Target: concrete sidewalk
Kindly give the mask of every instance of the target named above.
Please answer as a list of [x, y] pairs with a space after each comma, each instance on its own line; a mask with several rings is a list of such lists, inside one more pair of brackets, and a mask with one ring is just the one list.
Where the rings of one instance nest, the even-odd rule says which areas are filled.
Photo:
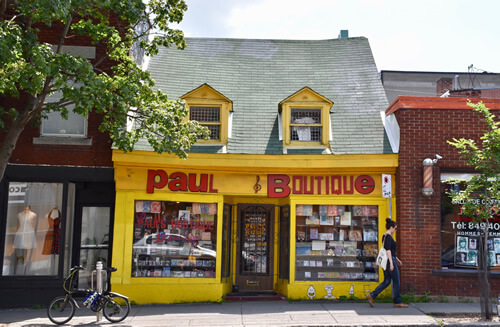
[[[413, 303], [406, 309], [396, 308], [390, 303], [376, 303], [373, 309], [366, 303], [326, 302], [307, 301], [301, 302], [273, 301], [251, 301], [245, 302], [203, 303], [162, 305], [141, 305], [133, 306], [129, 317], [121, 323], [111, 324], [104, 318], [101, 322], [96, 322], [96, 314], [87, 308], [78, 309], [75, 316], [67, 325], [90, 326], [190, 326], [307, 326], [440, 326], [439, 322], [430, 315], [469, 314], [480, 314], [479, 304], [471, 303]], [[54, 326], [47, 317], [45, 309], [0, 309], [0, 326]], [[498, 326], [498, 322], [493, 323], [478, 323], [482, 326]], [[479, 326], [469, 323], [457, 323], [450, 325], [467, 326]]]

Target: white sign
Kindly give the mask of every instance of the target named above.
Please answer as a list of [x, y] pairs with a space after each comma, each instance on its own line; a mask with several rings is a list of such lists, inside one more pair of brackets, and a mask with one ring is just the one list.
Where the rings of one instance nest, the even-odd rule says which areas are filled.
[[8, 203], [24, 203], [25, 199], [25, 194], [27, 187], [27, 183], [14, 182], [10, 182], [9, 185], [9, 194]]
[[389, 174], [382, 174], [382, 196], [386, 198], [391, 198], [392, 196], [392, 190], [391, 175]]

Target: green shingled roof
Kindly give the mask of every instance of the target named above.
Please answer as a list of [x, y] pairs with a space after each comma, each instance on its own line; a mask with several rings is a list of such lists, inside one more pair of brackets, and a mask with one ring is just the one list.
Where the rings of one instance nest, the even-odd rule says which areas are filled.
[[[388, 107], [386, 96], [379, 78], [368, 40], [362, 37], [344, 39], [299, 41], [295, 40], [220, 39], [204, 38], [186, 38], [187, 47], [183, 50], [164, 48], [150, 62], [148, 68], [158, 88], [167, 93], [170, 98], [177, 98], [206, 83], [233, 102], [232, 135], [227, 144], [227, 153], [264, 154], [283, 154], [283, 144], [279, 139], [278, 118], [278, 103], [306, 86], [334, 102], [331, 117], [332, 134], [331, 149], [334, 154], [365, 154], [392, 153], [384, 131], [380, 113]], [[221, 147], [208, 147], [194, 146], [191, 152], [219, 152]], [[300, 153], [318, 154], [317, 148], [310, 151], [300, 149]]]

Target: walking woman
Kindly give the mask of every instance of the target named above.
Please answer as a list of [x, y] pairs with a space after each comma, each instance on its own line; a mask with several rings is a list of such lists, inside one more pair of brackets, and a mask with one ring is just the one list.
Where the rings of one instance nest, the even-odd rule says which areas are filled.
[[399, 308], [407, 308], [408, 305], [401, 303], [400, 284], [400, 279], [398, 265], [402, 267], [402, 262], [396, 257], [396, 245], [397, 245], [392, 236], [397, 229], [397, 223], [387, 217], [386, 222], [386, 231], [383, 236], [383, 245], [387, 252], [387, 266], [384, 272], [384, 280], [373, 292], [366, 294], [370, 307], [374, 306], [373, 302], [376, 297], [393, 282], [394, 307]]

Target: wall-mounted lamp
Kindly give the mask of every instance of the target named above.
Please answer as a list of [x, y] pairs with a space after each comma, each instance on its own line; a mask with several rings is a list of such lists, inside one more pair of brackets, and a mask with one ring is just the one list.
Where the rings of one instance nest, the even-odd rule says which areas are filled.
[[426, 158], [423, 162], [423, 183], [422, 194], [425, 196], [429, 197], [433, 195], [434, 194], [433, 183], [433, 165], [438, 163], [437, 162], [443, 157], [438, 154], [436, 154], [434, 159]]

